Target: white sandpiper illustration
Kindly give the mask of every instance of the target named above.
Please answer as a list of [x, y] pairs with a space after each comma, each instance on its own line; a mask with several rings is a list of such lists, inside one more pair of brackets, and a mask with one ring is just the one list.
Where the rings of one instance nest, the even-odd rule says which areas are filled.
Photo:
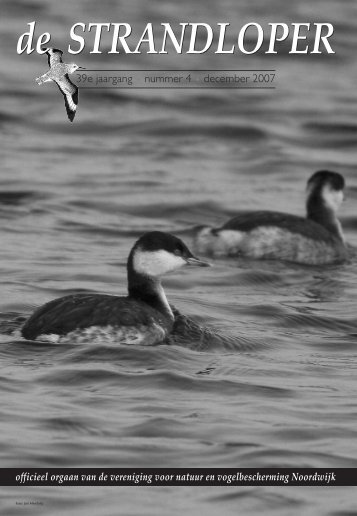
[[63, 51], [55, 48], [47, 48], [45, 53], [47, 53], [50, 70], [41, 76], [36, 78], [36, 82], [40, 85], [45, 82], [53, 81], [56, 83], [64, 97], [67, 114], [70, 121], [73, 122], [78, 104], [78, 87], [70, 81], [68, 74], [74, 73], [77, 69], [85, 69], [73, 63], [67, 64], [63, 63], [62, 58]]

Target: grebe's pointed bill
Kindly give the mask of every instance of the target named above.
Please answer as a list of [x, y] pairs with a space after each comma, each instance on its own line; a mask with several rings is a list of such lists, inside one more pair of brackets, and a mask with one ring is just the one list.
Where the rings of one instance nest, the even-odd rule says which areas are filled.
[[187, 258], [186, 261], [187, 265], [192, 266], [206, 267], [210, 267], [213, 266], [209, 263], [192, 256], [192, 257]]

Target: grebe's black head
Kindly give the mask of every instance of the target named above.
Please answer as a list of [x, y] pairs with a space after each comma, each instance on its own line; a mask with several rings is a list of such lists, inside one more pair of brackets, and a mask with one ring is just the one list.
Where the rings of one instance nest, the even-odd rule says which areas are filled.
[[344, 190], [345, 185], [345, 181], [342, 175], [338, 173], [330, 171], [322, 170], [314, 173], [309, 179], [307, 184], [308, 186], [319, 187], [321, 188], [326, 185], [329, 185], [331, 189], [338, 191]]
[[324, 170], [314, 173], [307, 182], [307, 203], [311, 205], [323, 202], [326, 206], [336, 212], [340, 206], [344, 198], [344, 194], [343, 192], [345, 185], [345, 181], [342, 175], [338, 173]]
[[181, 239], [164, 232], [154, 231], [143, 234], [135, 244], [131, 251], [128, 261], [128, 271], [150, 277], [159, 277], [164, 274], [175, 270], [185, 265], [202, 266], [210, 266], [207, 262], [202, 261], [195, 257]]

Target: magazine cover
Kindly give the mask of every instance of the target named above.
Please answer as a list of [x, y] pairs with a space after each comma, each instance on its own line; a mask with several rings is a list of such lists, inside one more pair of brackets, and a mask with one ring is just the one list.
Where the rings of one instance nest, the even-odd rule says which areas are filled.
[[250, 0], [192, 1], [3, 0], [1, 20], [0, 196], [1, 386], [0, 488], [4, 515], [218, 515], [284, 515], [345, 516], [355, 514], [357, 466], [356, 426], [357, 186], [356, 2], [324, 0], [291, 2]]

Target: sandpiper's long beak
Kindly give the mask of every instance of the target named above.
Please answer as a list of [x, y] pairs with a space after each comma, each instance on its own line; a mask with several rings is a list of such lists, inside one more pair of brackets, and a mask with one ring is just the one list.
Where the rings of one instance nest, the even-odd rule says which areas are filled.
[[210, 267], [211, 265], [210, 263], [203, 261], [193, 256], [186, 259], [186, 261], [187, 265], [194, 266], [206, 267]]

